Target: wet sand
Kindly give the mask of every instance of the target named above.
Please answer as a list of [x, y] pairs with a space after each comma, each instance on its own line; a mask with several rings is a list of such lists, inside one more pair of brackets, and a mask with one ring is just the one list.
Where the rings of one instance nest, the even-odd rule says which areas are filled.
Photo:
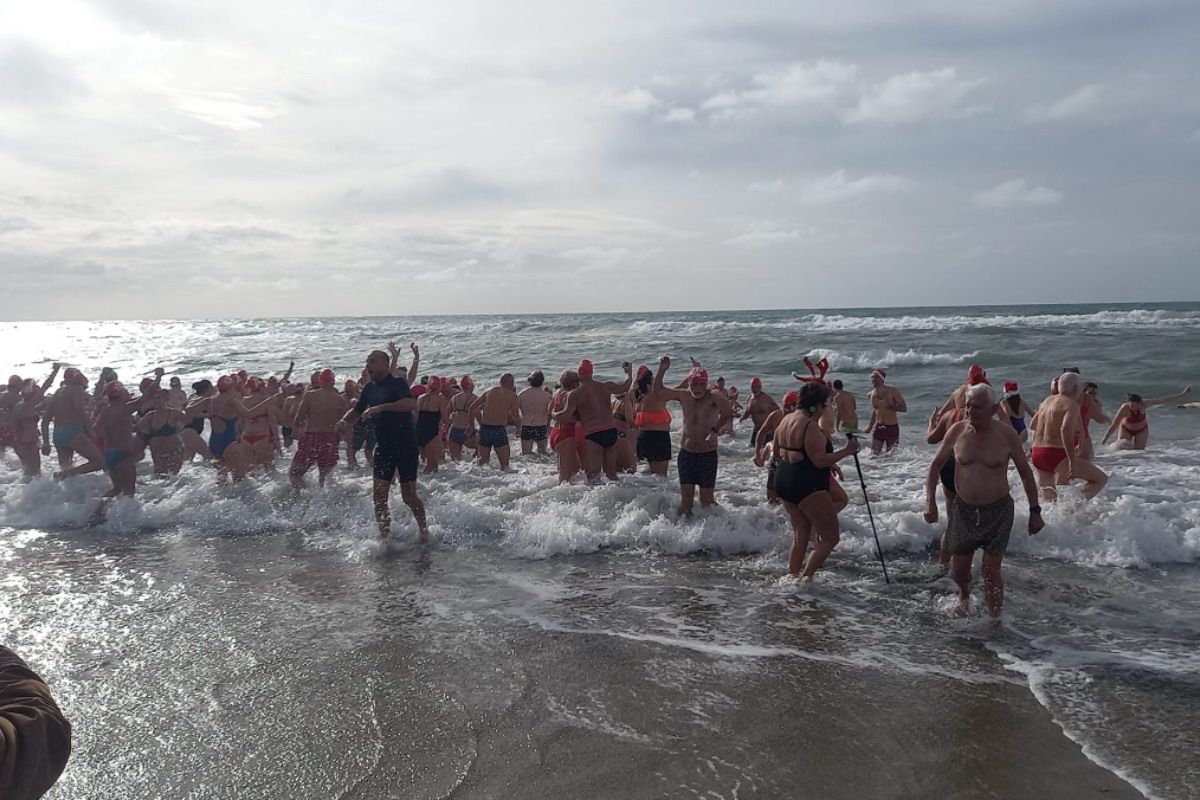
[[75, 725], [77, 750], [51, 800], [138, 798], [488, 798], [815, 797], [828, 798], [1140, 797], [1132, 787], [1084, 757], [1015, 675], [972, 634], [930, 647], [916, 635], [927, 622], [890, 631], [886, 601], [859, 624], [830, 587], [809, 595], [764, 579], [753, 563], [613, 554], [538, 562], [511, 560], [476, 549], [406, 550], [380, 558], [365, 550], [316, 545], [303, 534], [233, 537], [135, 536], [101, 542], [72, 534], [31, 541], [20, 550], [3, 611], [6, 637], [43, 670]]

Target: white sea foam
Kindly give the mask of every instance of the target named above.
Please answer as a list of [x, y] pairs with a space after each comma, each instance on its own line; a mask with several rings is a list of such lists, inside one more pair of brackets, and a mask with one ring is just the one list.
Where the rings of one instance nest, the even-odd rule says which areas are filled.
[[812, 334], [843, 332], [880, 332], [956, 331], [985, 328], [1056, 329], [1071, 328], [1108, 329], [1119, 328], [1200, 329], [1200, 312], [1156, 309], [1132, 309], [1073, 314], [1022, 314], [981, 313], [977, 315], [948, 314], [881, 316], [797, 312], [793, 319], [770, 319], [757, 321], [717, 320], [639, 320], [630, 324], [630, 330], [642, 334], [670, 334], [692, 336], [735, 331], [802, 331]]
[[[616, 484], [556, 486], [550, 461], [517, 458], [510, 474], [478, 465], [448, 464], [438, 476], [421, 479], [433, 526], [444, 543], [454, 546], [500, 546], [519, 557], [538, 558], [616, 548], [637, 548], [676, 555], [703, 552], [715, 554], [765, 553], [781, 559], [790, 537], [781, 509], [766, 505], [762, 487], [766, 472], [750, 463], [743, 422], [736, 441], [723, 444], [717, 509], [697, 509], [692, 519], [677, 516], [678, 490], [674, 477], [624, 476]], [[1096, 499], [1084, 502], [1076, 489], [1067, 489], [1058, 503], [1045, 505], [1046, 529], [1036, 537], [1026, 536], [1024, 504], [1015, 471], [1010, 475], [1019, 507], [1009, 552], [1078, 563], [1123, 567], [1195, 562], [1200, 556], [1200, 494], [1194, 478], [1200, 459], [1184, 447], [1168, 446], [1160, 459], [1145, 453], [1100, 453], [1097, 463], [1114, 474], [1108, 488]], [[310, 489], [294, 499], [283, 475], [252, 480], [241, 486], [217, 486], [211, 468], [191, 464], [178, 479], [164, 482], [144, 478], [136, 498], [110, 501], [98, 531], [173, 530], [228, 534], [281, 530], [352, 531], [354, 536], [372, 537], [373, 519], [367, 475], [339, 470], [325, 490]], [[861, 457], [879, 538], [885, 552], [922, 553], [941, 530], [922, 520], [924, 475], [932, 450], [912, 443], [890, 457]], [[108, 479], [97, 474], [59, 483], [45, 477], [24, 485], [11, 455], [0, 469], [0, 525], [23, 529], [74, 528], [91, 524]], [[851, 505], [842, 516], [843, 535], [838, 553], [872, 559], [874, 538], [852, 461], [843, 462]], [[412, 521], [395, 498], [397, 535], [412, 535]]]

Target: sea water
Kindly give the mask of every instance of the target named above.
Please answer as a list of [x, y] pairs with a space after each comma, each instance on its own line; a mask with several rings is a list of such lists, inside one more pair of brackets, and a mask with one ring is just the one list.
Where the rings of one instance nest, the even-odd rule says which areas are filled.
[[[994, 385], [1013, 379], [1034, 406], [1063, 366], [1079, 366], [1111, 415], [1129, 391], [1155, 398], [1200, 379], [1200, 305], [1141, 304], [1134, 306], [1063, 306], [527, 316], [0, 323], [0, 366], [39, 381], [58, 360], [94, 375], [110, 365], [128, 385], [160, 366], [186, 384], [238, 369], [278, 376], [293, 359], [300, 379], [321, 367], [355, 378], [372, 348], [420, 343], [423, 374], [472, 375], [482, 389], [503, 373], [558, 372], [590, 357], [600, 378], [617, 379], [622, 360], [651, 366], [668, 353], [682, 379], [689, 355], [745, 393], [753, 375], [778, 399], [806, 356], [827, 358], [867, 415], [868, 372], [880, 366], [908, 400], [898, 452], [861, 461], [876, 526], [894, 584], [883, 585], [862, 489], [848, 459], [842, 541], [815, 587], [805, 589], [783, 579], [789, 538], [785, 518], [763, 496], [764, 473], [750, 461], [748, 421], [721, 443], [717, 510], [680, 520], [674, 477], [624, 476], [615, 484], [558, 486], [550, 460], [515, 457], [513, 472], [459, 463], [420, 479], [436, 544], [411, 548], [412, 522], [396, 497], [395, 549], [382, 552], [375, 541], [367, 475], [339, 467], [328, 487], [293, 497], [282, 472], [225, 488], [199, 463], [168, 480], [152, 480], [143, 464], [136, 498], [113, 501], [102, 524], [89, 525], [107, 478], [23, 482], [11, 452], [0, 462], [0, 633], [50, 679], [76, 725], [76, 754], [54, 797], [435, 796], [455, 788], [488, 796], [659, 796], [778, 796], [792, 780], [782, 744], [767, 740], [747, 709], [775, 713], [775, 692], [793, 692], [818, 730], [850, 702], [841, 736], [914, 792], [930, 789], [922, 763], [954, 758], [988, 771], [996, 753], [959, 751], [966, 736], [1006, 736], [997, 714], [1029, 704], [1022, 719], [1044, 715], [1094, 763], [1146, 796], [1189, 797], [1197, 791], [1200, 612], [1200, 411], [1153, 408], [1149, 450], [1129, 453], [1097, 445], [1097, 464], [1113, 477], [1099, 498], [1085, 502], [1075, 488], [1045, 510], [1046, 530], [1030, 538], [1022, 499], [1006, 562], [1007, 624], [996, 632], [979, 617], [953, 618], [954, 587], [928, 578], [938, 529], [922, 521], [926, 420], [973, 363], [984, 364]], [[864, 773], [837, 778], [808, 763], [802, 773], [829, 797], [880, 791]], [[569, 754], [598, 748], [630, 766], [618, 781], [597, 762], [583, 770]], [[928, 731], [916, 754], [896, 749], [891, 726]], [[531, 742], [540, 759], [523, 764], [513, 739]]]

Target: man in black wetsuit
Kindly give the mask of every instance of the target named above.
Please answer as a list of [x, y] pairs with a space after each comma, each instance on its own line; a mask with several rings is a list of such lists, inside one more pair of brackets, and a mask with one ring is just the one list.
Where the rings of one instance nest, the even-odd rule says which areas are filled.
[[388, 354], [374, 350], [367, 358], [366, 366], [371, 382], [364, 386], [357, 403], [342, 419], [338, 426], [340, 433], [360, 419], [373, 421], [375, 426], [374, 475], [373, 491], [375, 511], [381, 539], [389, 538], [391, 520], [389, 504], [390, 487], [394, 480], [399, 482], [403, 501], [411, 509], [419, 529], [421, 543], [429, 540], [424, 505], [417, 492], [418, 451], [414, 429], [412, 412], [416, 405], [406, 380], [390, 374]]

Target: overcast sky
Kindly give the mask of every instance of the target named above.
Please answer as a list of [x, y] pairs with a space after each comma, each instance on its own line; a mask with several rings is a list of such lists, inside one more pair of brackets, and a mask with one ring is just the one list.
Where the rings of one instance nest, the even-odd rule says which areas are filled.
[[0, 5], [0, 319], [530, 312], [1200, 299], [1200, 3], [1096, 0], [755, 2], [339, 2], [335, 0], [41, 0]]

